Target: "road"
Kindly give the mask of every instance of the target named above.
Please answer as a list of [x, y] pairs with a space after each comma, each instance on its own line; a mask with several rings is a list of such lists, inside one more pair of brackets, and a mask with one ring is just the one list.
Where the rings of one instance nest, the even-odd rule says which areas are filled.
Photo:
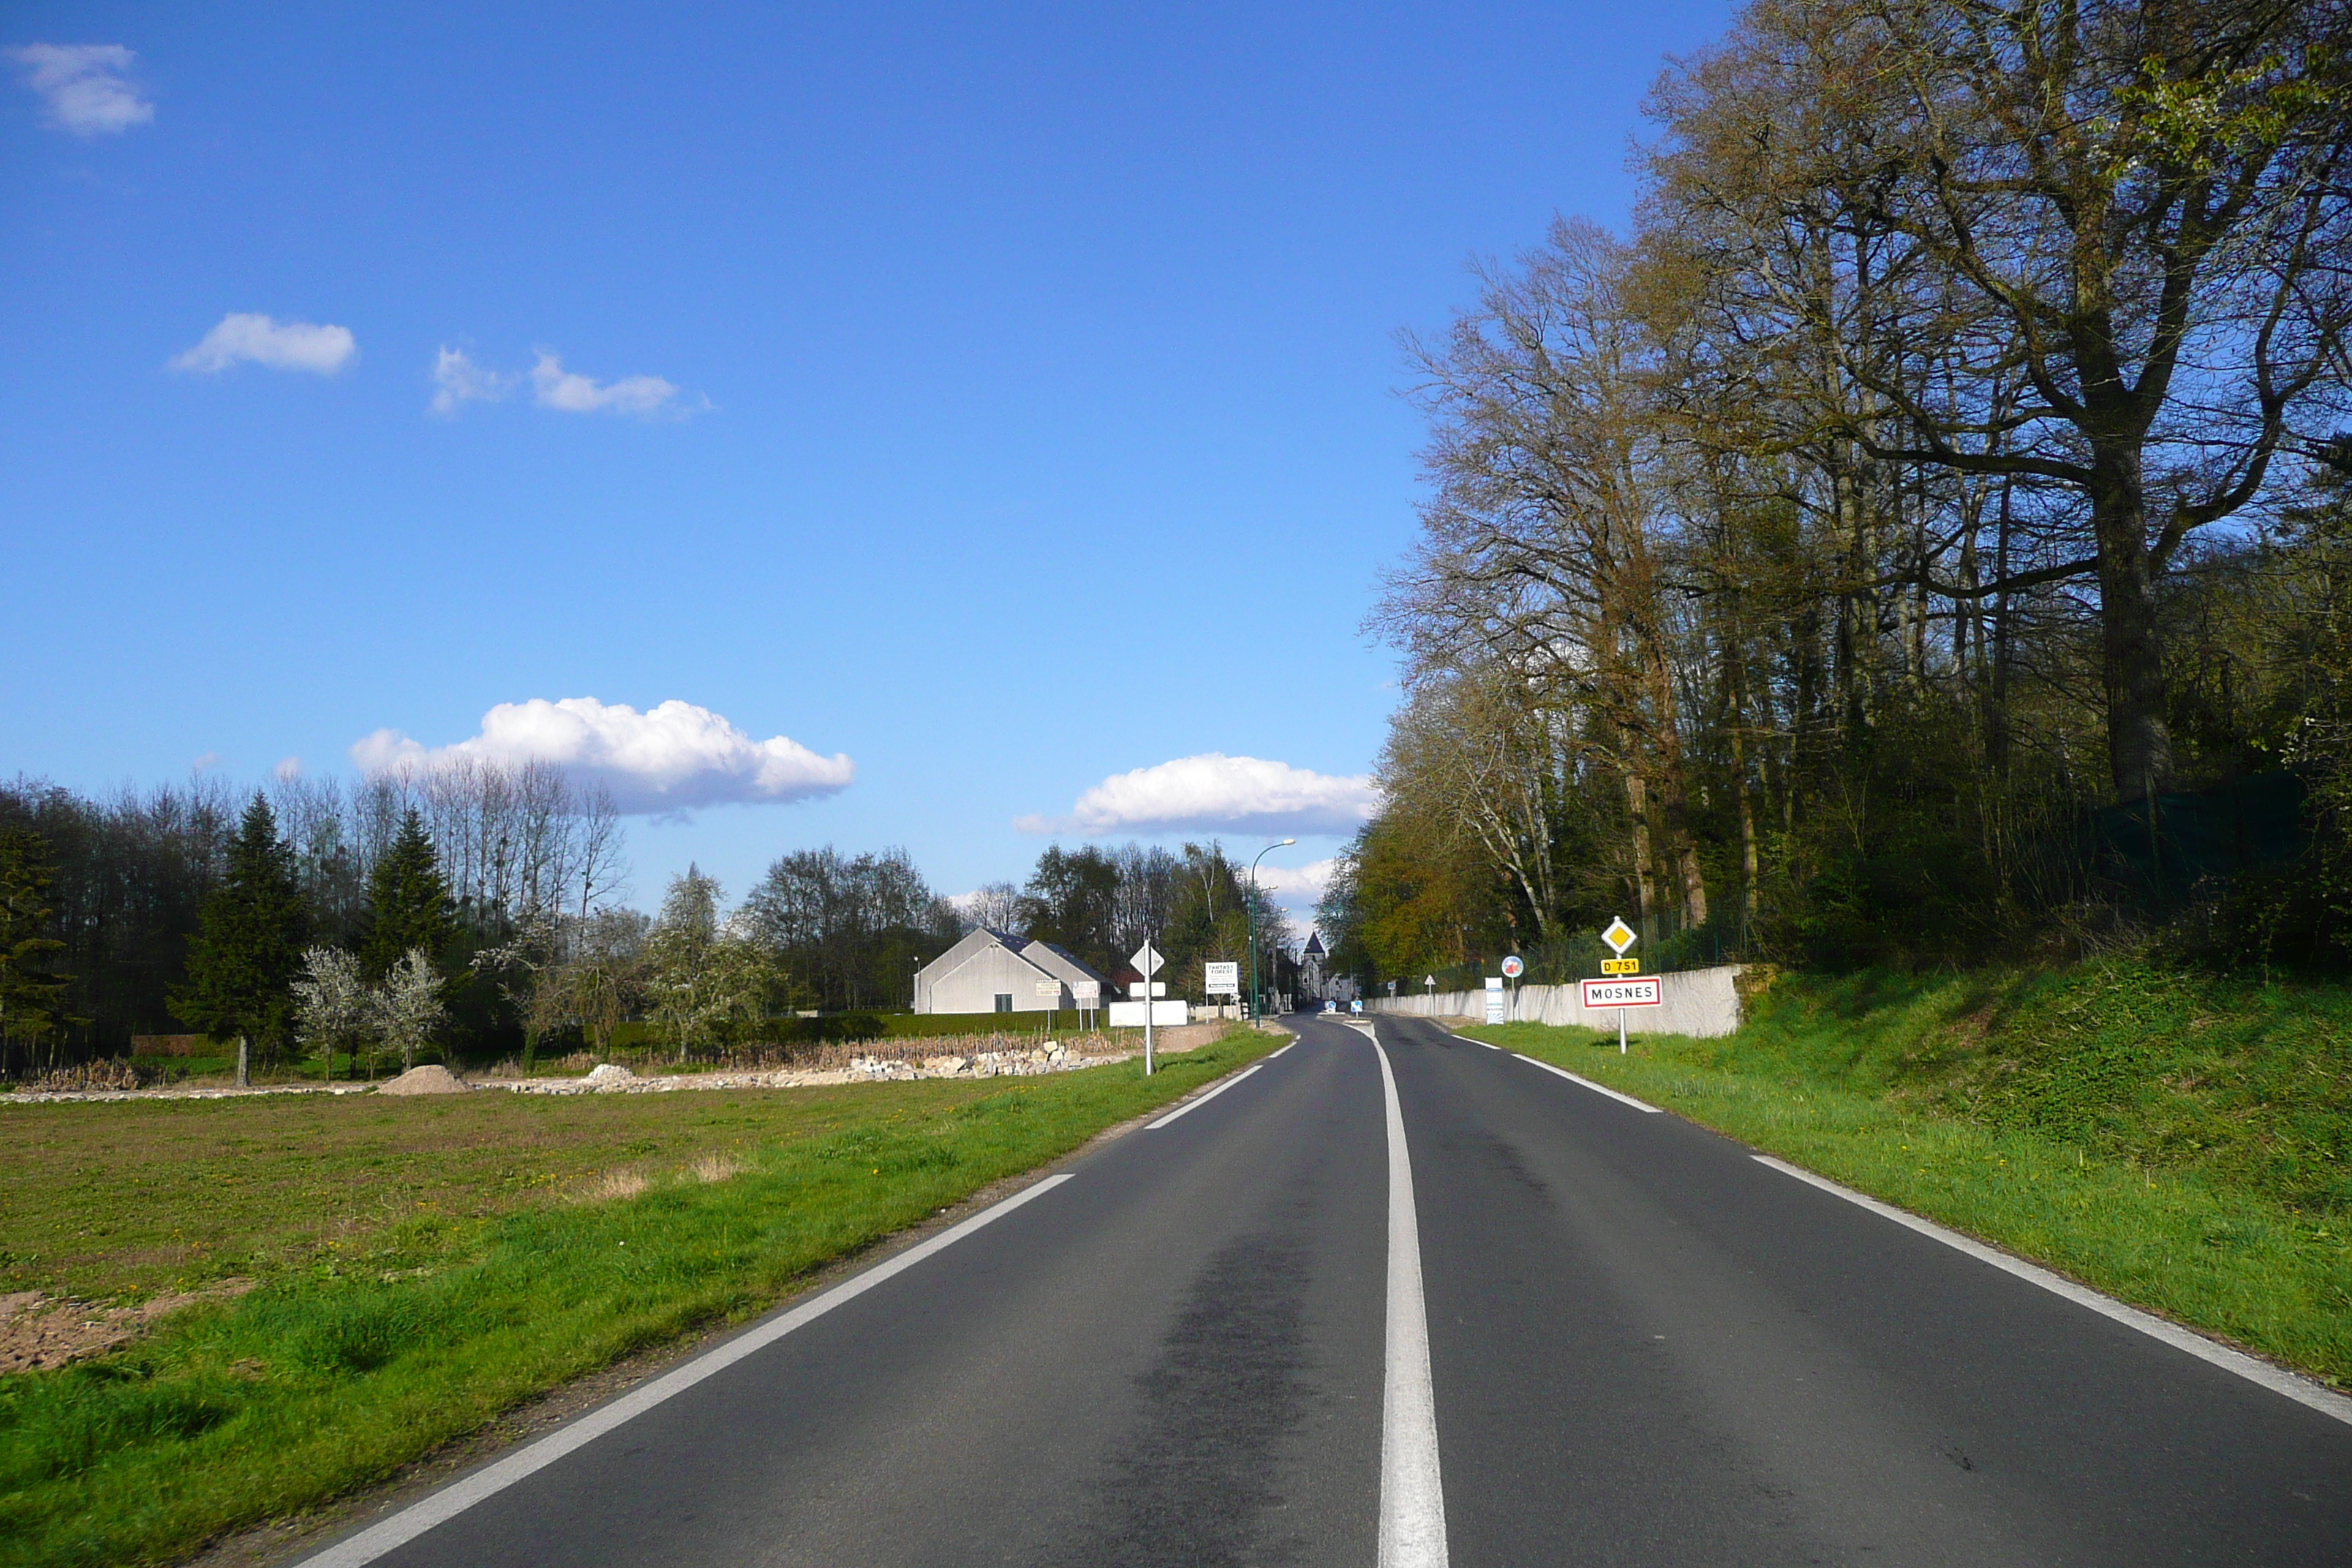
[[2352, 1563], [2352, 1426], [1759, 1162], [1745, 1148], [1669, 1115], [1650, 1113], [1420, 1020], [1381, 1019], [1377, 1037], [1323, 1018], [1299, 1020], [1297, 1044], [1165, 1122], [1104, 1143], [1037, 1188], [719, 1352], [718, 1362], [627, 1400], [314, 1557], [317, 1568], [514, 1564], [1537, 1564]]

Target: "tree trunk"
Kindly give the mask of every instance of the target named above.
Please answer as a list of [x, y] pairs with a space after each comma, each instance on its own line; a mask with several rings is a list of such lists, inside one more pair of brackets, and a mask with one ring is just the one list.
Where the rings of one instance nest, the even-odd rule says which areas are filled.
[[2111, 774], [2117, 801], [2137, 800], [2167, 787], [2173, 769], [2162, 644], [2152, 563], [2147, 542], [2145, 501], [2136, 449], [2094, 453], [2093, 524], [2096, 534], [2104, 679], [2107, 702]]
[[239, 1087], [249, 1086], [249, 1042], [247, 1037], [241, 1034], [237, 1041], [236, 1080]]

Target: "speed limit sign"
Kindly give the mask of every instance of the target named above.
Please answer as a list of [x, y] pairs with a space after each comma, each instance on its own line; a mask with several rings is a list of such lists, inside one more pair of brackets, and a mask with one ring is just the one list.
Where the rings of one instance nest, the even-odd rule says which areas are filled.
[[1505, 977], [1516, 980], [1524, 973], [1525, 965], [1521, 958], [1515, 954], [1505, 958], [1500, 965], [1502, 973]]

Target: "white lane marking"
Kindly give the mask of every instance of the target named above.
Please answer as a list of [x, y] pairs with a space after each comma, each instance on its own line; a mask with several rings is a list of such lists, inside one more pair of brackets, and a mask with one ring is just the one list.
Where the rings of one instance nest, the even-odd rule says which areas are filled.
[[2352, 1400], [2310, 1380], [2277, 1367], [1909, 1213], [1773, 1157], [1756, 1153], [1755, 1161], [1845, 1200], [2077, 1304], [2346, 1424], [2352, 1424]]
[[1519, 1056], [1519, 1059], [1635, 1109], [1649, 1113], [1660, 1113], [1663, 1109], [1530, 1057]]
[[1048, 1177], [933, 1237], [672, 1371], [572, 1423], [305, 1561], [299, 1568], [361, 1568], [472, 1507], [950, 1246], [1070, 1179], [1066, 1173]]
[[1296, 1047], [1298, 1042], [1294, 1039], [1291, 1043], [1285, 1046], [1270, 1055], [1265, 1060], [1270, 1061], [1278, 1058]]
[[1413, 1185], [1399, 1096], [1387, 1053], [1374, 1037], [1384, 1088], [1389, 1173], [1389, 1215], [1381, 1491], [1378, 1559], [1381, 1568], [1446, 1568], [1448, 1551]]
[[1261, 1062], [1231, 1078], [1158, 1120], [1147, 1124], [1146, 1130], [1156, 1130], [1163, 1127], [1203, 1105], [1258, 1071], [1265, 1064]]

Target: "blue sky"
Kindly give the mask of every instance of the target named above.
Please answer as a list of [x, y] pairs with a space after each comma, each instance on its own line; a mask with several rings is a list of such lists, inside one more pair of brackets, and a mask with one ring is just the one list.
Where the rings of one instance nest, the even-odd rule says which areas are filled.
[[1662, 61], [1721, 30], [1721, 5], [1172, 8], [10, 6], [0, 117], [0, 451], [7, 476], [11, 679], [0, 684], [0, 765], [88, 790], [180, 777], [198, 760], [250, 781], [293, 757], [313, 773], [450, 747], [549, 749], [628, 795], [637, 902], [693, 858], [739, 892], [783, 849], [905, 844], [944, 892], [1022, 876], [1050, 839], [1303, 837], [1268, 865], [1320, 861], [1358, 814], [1392, 700], [1391, 657], [1357, 629], [1412, 531], [1419, 417], [1401, 399], [1397, 329], [1436, 327], [1472, 294], [1463, 263], [1532, 242], [1555, 211], [1622, 219], [1640, 100]]

